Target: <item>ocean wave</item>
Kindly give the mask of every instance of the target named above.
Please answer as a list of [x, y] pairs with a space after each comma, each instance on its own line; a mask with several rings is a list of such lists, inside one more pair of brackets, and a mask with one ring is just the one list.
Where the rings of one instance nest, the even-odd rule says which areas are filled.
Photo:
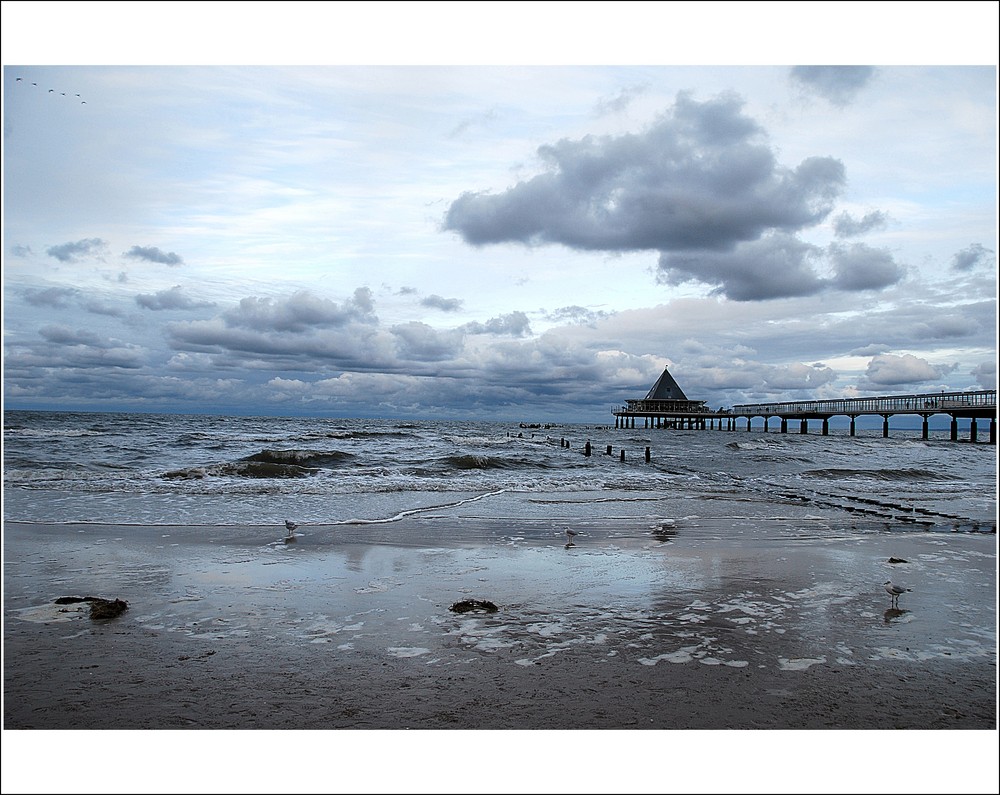
[[809, 470], [802, 472], [802, 476], [836, 480], [858, 478], [862, 478], [885, 481], [955, 480], [955, 477], [942, 472], [917, 468], [891, 469], [874, 469], [870, 470], [841, 468], [828, 468], [824, 469]]
[[286, 450], [266, 449], [246, 457], [240, 461], [267, 464], [293, 465], [308, 468], [329, 468], [341, 466], [354, 460], [358, 457], [353, 454], [336, 450], [328, 450], [290, 449]]
[[200, 480], [218, 477], [232, 478], [275, 479], [303, 478], [316, 475], [320, 469], [291, 464], [262, 461], [242, 461], [232, 463], [204, 466], [188, 467], [163, 473], [162, 477], [169, 480]]
[[528, 459], [515, 456], [498, 456], [475, 453], [464, 453], [439, 458], [427, 465], [418, 467], [414, 473], [423, 476], [434, 477], [452, 471], [493, 470], [510, 470], [529, 469], [544, 470], [552, 468], [551, 464], [536, 458]]

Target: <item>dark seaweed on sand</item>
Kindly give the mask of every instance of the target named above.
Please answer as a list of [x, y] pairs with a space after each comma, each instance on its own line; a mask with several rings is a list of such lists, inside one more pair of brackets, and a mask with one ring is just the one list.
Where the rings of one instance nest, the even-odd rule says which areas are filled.
[[497, 605], [491, 601], [485, 600], [466, 599], [455, 603], [448, 609], [454, 612], [463, 613], [478, 610], [482, 610], [490, 613], [497, 612], [499, 609]]
[[119, 599], [110, 600], [97, 597], [89, 596], [85, 597], [61, 597], [55, 600], [55, 604], [71, 604], [85, 602], [90, 602], [90, 616], [92, 620], [112, 619], [117, 617], [128, 609], [128, 603]]

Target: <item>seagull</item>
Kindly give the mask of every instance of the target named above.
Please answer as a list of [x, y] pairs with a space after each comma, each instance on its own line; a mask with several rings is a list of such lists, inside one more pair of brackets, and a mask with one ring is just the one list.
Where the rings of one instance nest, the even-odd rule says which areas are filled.
[[893, 584], [891, 580], [887, 580], [884, 584], [884, 588], [891, 598], [891, 604], [894, 606], [898, 606], [898, 599], [901, 594], [913, 590], [896, 584]]
[[285, 526], [288, 533], [288, 538], [294, 538], [294, 532], [298, 526], [297, 524], [291, 521], [286, 519], [285, 522]]
[[577, 534], [577, 532], [568, 528], [565, 531], [567, 537], [568, 543], [564, 546], [567, 548], [575, 546], [573, 539]]

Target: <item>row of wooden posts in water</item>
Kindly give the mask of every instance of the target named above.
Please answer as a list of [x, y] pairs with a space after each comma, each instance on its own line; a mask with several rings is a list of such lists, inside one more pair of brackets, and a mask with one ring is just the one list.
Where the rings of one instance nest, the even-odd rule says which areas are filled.
[[[593, 453], [593, 445], [589, 439], [584, 446], [584, 457], [590, 457]], [[645, 460], [648, 464], [651, 460], [651, 446], [645, 446]], [[570, 448], [570, 442], [563, 438], [560, 439], [560, 447]], [[624, 462], [626, 459], [626, 453], [624, 448], [622, 448], [619, 455], [620, 461]], [[613, 446], [609, 443], [606, 448], [606, 455], [611, 456], [613, 453]], [[511, 436], [510, 431], [507, 436]]]

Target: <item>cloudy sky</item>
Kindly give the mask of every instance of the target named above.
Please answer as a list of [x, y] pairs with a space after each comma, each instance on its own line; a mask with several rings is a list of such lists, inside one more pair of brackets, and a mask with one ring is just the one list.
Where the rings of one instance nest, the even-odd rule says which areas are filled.
[[[784, 13], [784, 28], [773, 31], [757, 4], [585, 4], [579, 20], [562, 20], [565, 4], [489, 4], [365, 4], [348, 12], [337, 4], [256, 4], [240, 19], [202, 9], [196, 34], [176, 3], [169, 16], [153, 13], [158, 4], [85, 4], [93, 13], [61, 21], [27, 8], [62, 4], [4, 3], [3, 194], [4, 407], [610, 422], [610, 407], [644, 395], [666, 364], [688, 396], [719, 407], [748, 402], [996, 388], [997, 144], [996, 3], [928, 4], [899, 21], [892, 3], [839, 4], [836, 19]], [[692, 48], [690, 32], [715, 23], [712, 7], [728, 6], [729, 38]], [[877, 46], [891, 37], [921, 45], [899, 53]], [[373, 36], [388, 7], [393, 9], [392, 35]]]

